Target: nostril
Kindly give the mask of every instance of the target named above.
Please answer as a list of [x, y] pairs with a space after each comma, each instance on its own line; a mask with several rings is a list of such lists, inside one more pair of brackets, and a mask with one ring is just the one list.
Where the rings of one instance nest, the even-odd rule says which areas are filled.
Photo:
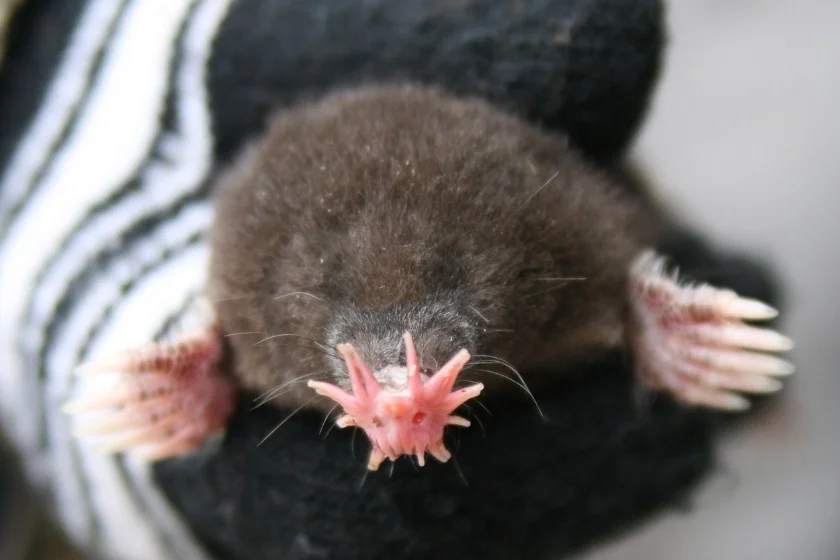
[[412, 424], [417, 425], [421, 424], [425, 419], [427, 415], [423, 412], [416, 412], [412, 418]]

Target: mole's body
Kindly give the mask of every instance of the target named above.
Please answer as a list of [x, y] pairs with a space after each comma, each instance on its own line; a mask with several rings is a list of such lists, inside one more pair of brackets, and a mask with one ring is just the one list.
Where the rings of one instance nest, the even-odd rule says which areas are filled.
[[[348, 92], [276, 117], [266, 138], [242, 166], [222, 181], [217, 196], [209, 290], [225, 333], [257, 332], [229, 337], [239, 383], [261, 391], [304, 374], [326, 370], [325, 378], [342, 378], [335, 361], [306, 339], [291, 337], [254, 344], [266, 336], [289, 332], [329, 345], [351, 342], [374, 371], [398, 363], [406, 329], [413, 334], [423, 368], [436, 369], [462, 348], [512, 361], [522, 372], [561, 372], [620, 339], [629, 264], [652, 241], [643, 234], [643, 220], [633, 203], [580, 160], [561, 140], [544, 134], [480, 102], [455, 99], [435, 92], [407, 87]], [[312, 393], [304, 384], [286, 394], [294, 402]]]
[[342, 406], [339, 425], [362, 427], [372, 442], [371, 469], [387, 458], [411, 453], [422, 464], [425, 451], [443, 461], [450, 456], [439, 439], [446, 424], [470, 425], [452, 412], [461, 404], [484, 391], [560, 390], [570, 374], [582, 373], [609, 350], [621, 348], [632, 358], [638, 378], [689, 403], [732, 409], [746, 408], [748, 402], [733, 391], [768, 392], [780, 387], [774, 376], [790, 372], [790, 365], [778, 358], [744, 350], [777, 351], [790, 347], [789, 341], [777, 333], [744, 325], [742, 319], [769, 319], [775, 312], [764, 304], [708, 287], [684, 287], [663, 272], [660, 259], [648, 249], [654, 244], [651, 208], [589, 166], [560, 138], [548, 135], [483, 103], [409, 85], [352, 90], [276, 115], [265, 138], [250, 147], [218, 182], [207, 297], [216, 314], [214, 322], [194, 337], [169, 347], [155, 346], [106, 365], [128, 374], [117, 396], [84, 401], [76, 409], [117, 405], [117, 415], [88, 427], [88, 432], [116, 432], [116, 449], [141, 446], [154, 457], [188, 452], [223, 428], [231, 410], [233, 386], [256, 390], [282, 408]]

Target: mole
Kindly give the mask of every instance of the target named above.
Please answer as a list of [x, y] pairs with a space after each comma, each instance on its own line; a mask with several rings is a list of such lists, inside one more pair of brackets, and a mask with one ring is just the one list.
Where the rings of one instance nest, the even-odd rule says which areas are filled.
[[452, 455], [443, 442], [444, 430], [470, 427], [460, 408], [480, 395], [557, 391], [610, 350], [625, 353], [639, 386], [666, 393], [683, 404], [735, 411], [751, 406], [745, 395], [777, 391], [794, 366], [776, 354], [793, 348], [791, 339], [757, 323], [777, 316], [774, 308], [729, 290], [687, 282], [653, 248], [657, 216], [642, 194], [628, 192], [576, 151], [565, 137], [542, 130], [484, 101], [413, 84], [349, 87], [274, 113], [265, 132], [220, 174], [213, 191], [214, 219], [209, 235], [210, 261], [202, 302], [211, 313], [197, 330], [78, 367], [81, 375], [117, 374], [119, 381], [107, 390], [83, 395], [65, 407], [71, 414], [99, 413], [76, 428], [79, 435], [104, 437], [109, 452], [134, 452], [151, 461], [193, 453], [205, 442], [224, 433], [241, 389], [261, 393], [260, 401], [288, 410], [339, 411], [336, 426], [363, 430], [371, 445], [368, 470], [409, 455], [422, 467], [428, 456], [445, 463]]

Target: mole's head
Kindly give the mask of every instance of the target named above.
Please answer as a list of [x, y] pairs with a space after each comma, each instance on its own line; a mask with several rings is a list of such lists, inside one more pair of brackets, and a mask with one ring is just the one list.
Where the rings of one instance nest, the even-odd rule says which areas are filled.
[[[342, 344], [350, 344], [373, 373], [382, 386], [397, 389], [406, 386], [406, 348], [404, 342], [404, 332], [411, 333], [418, 355], [418, 367], [421, 374], [428, 376], [435, 372], [457, 352], [463, 348], [474, 354], [481, 327], [474, 315], [470, 315], [464, 304], [454, 294], [445, 294], [438, 297], [430, 296], [424, 299], [397, 304], [384, 308], [361, 309], [355, 306], [340, 305], [333, 310], [326, 332], [326, 340], [331, 348], [335, 348]], [[346, 376], [345, 364], [333, 362], [333, 376], [340, 381]]]
[[632, 249], [624, 208], [560, 141], [480, 102], [464, 100], [412, 86], [349, 91], [278, 115], [263, 143], [254, 146], [220, 182], [213, 230], [209, 290], [232, 349], [236, 374], [244, 387], [266, 391], [283, 385], [284, 406], [312, 400], [306, 381], [344, 408], [343, 424], [364, 427], [374, 446], [371, 467], [388, 457], [410, 452], [422, 460], [423, 448], [442, 460], [448, 455], [439, 440], [445, 423], [467, 423], [449, 413], [482, 389], [469, 374], [462, 385], [452, 386], [470, 355], [492, 354], [523, 368], [548, 363], [572, 349], [585, 349], [591, 335], [620, 315], [624, 270]]
[[[310, 380], [308, 386], [339, 404], [345, 413], [337, 422], [342, 426], [355, 426], [364, 430], [373, 446], [368, 468], [375, 469], [382, 460], [406, 454], [415, 456], [422, 466], [426, 452], [444, 462], [450, 456], [442, 441], [446, 424], [470, 425], [466, 419], [452, 414], [461, 404], [482, 392], [483, 384], [459, 379], [460, 372], [477, 348], [484, 346], [487, 330], [474, 305], [481, 297], [470, 270], [471, 257], [444, 235], [425, 229], [438, 220], [421, 219], [386, 201], [381, 206], [360, 212], [370, 215], [352, 223], [322, 251], [316, 276], [322, 279], [315, 288], [325, 315], [314, 336], [321, 338], [329, 349], [336, 349], [343, 360], [328, 359], [328, 381]], [[387, 211], [403, 214], [403, 220], [393, 222]]]

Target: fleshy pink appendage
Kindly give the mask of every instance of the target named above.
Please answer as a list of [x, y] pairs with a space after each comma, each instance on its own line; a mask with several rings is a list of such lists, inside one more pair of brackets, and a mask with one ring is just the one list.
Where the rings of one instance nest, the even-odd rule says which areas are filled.
[[143, 348], [126, 352], [111, 360], [81, 365], [76, 372], [83, 376], [117, 374], [117, 381], [104, 390], [85, 395], [67, 404], [64, 410], [81, 418], [74, 432], [81, 437], [96, 437], [104, 449], [111, 452], [131, 451], [148, 460], [156, 460], [190, 453], [207, 440], [223, 432], [226, 428], [235, 407], [236, 391], [232, 381], [220, 374], [217, 368], [221, 353], [221, 336], [215, 328], [209, 328], [169, 343], [153, 344]]
[[666, 391], [682, 402], [729, 410], [742, 410], [749, 407], [749, 401], [738, 393], [767, 393], [779, 390], [783, 386], [777, 378], [794, 372], [792, 364], [772, 354], [793, 348], [793, 341], [773, 330], [746, 325], [745, 320], [766, 320], [777, 316], [777, 310], [759, 301], [740, 297], [734, 292], [705, 285], [681, 285], [675, 273], [666, 273], [664, 259], [651, 251], [645, 251], [631, 264], [629, 292], [631, 314], [630, 337], [637, 375], [648, 386]]
[[310, 381], [308, 385], [318, 393], [337, 402], [345, 412], [336, 422], [339, 427], [358, 427], [366, 433], [372, 446], [367, 468], [375, 471], [385, 459], [395, 460], [402, 455], [413, 455], [421, 467], [425, 464], [425, 454], [427, 453], [444, 463], [452, 456], [443, 443], [444, 428], [448, 425], [467, 427], [471, 424], [467, 419], [451, 414], [463, 403], [478, 396], [483, 388], [483, 384], [474, 384], [464, 388], [452, 391], [456, 378], [471, 356], [466, 350], [461, 350], [435, 374], [424, 381], [419, 371], [417, 355], [410, 334], [405, 333], [407, 386], [396, 391], [383, 388], [352, 346], [343, 343], [338, 348], [345, 360], [353, 395], [335, 385], [318, 381]]

